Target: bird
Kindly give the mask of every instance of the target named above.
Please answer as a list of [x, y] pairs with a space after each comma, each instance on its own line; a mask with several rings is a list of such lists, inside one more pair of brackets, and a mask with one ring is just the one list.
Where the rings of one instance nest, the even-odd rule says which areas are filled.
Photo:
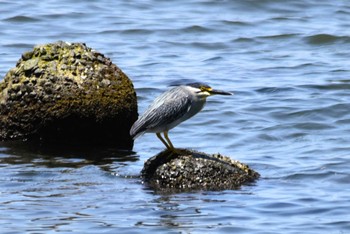
[[[193, 82], [195, 83], [190, 83], [173, 87], [162, 94], [153, 101], [153, 102], [131, 127], [130, 132], [130, 136], [134, 139], [146, 133], [155, 133], [168, 150], [175, 151], [175, 148], [169, 138], [168, 133], [169, 131], [184, 121], [192, 117], [202, 110], [206, 102], [207, 97], [214, 95], [233, 95], [233, 93], [228, 92], [211, 88], [209, 85], [201, 82]], [[164, 136], [164, 139], [161, 134], [162, 132]]]

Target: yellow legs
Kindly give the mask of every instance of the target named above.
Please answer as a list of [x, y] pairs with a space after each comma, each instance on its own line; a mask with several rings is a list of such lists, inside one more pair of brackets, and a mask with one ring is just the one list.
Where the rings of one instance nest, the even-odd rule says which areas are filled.
[[168, 136], [168, 131], [163, 131], [164, 135], [165, 141], [161, 135], [161, 133], [156, 133], [157, 136], [162, 142], [170, 152], [171, 153], [167, 156], [170, 157], [175, 157], [179, 155], [184, 154], [184, 151], [180, 149], [176, 149], [171, 142]]
[[167, 149], [173, 151], [174, 153], [175, 149], [175, 148], [171, 142], [168, 136], [168, 131], [165, 131], [164, 133], [164, 137], [166, 140], [163, 139], [161, 135], [161, 133], [156, 133], [157, 136], [167, 148]]

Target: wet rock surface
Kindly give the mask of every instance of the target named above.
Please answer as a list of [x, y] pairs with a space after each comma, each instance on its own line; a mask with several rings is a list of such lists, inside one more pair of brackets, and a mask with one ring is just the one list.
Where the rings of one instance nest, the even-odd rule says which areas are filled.
[[24, 53], [17, 63], [16, 67], [11, 69], [0, 84], [0, 140], [11, 140], [15, 139], [38, 140], [45, 142], [63, 141], [68, 143], [101, 144], [110, 144], [122, 148], [132, 149], [133, 142], [129, 135], [129, 130], [132, 124], [137, 118], [137, 107], [136, 94], [129, 78], [105, 56], [81, 43], [69, 43], [59, 42], [37, 46], [31, 51]]
[[211, 155], [187, 149], [179, 149], [180, 153], [175, 154], [167, 150], [161, 152], [157, 155], [149, 159], [145, 162], [144, 167], [141, 172], [143, 178], [150, 187], [158, 191], [163, 192], [191, 191], [192, 190], [216, 190], [237, 189], [242, 185], [252, 183], [261, 176], [258, 173], [251, 169], [246, 165], [230, 158], [219, 154]]

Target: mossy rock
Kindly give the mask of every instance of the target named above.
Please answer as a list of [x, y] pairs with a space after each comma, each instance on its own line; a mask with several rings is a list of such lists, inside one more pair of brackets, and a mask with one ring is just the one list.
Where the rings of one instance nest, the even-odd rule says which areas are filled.
[[16, 67], [11, 69], [0, 84], [0, 140], [40, 140], [40, 142], [64, 142], [72, 144], [107, 144], [121, 148], [132, 149], [133, 142], [129, 135], [129, 129], [137, 117], [137, 105], [136, 94], [131, 81], [111, 60], [100, 53], [91, 49], [82, 43], [68, 43], [59, 41], [59, 42], [35, 46], [33, 50], [23, 54], [17, 63]]
[[238, 161], [222, 155], [218, 154], [211, 155], [204, 153], [186, 149], [178, 149], [176, 154], [166, 149], [163, 151], [146, 161], [142, 170], [141, 174], [146, 183], [153, 189], [160, 192], [174, 192], [198, 190], [217, 190], [238, 189], [242, 185], [251, 183], [260, 177], [259, 173], [251, 169], [246, 165]]

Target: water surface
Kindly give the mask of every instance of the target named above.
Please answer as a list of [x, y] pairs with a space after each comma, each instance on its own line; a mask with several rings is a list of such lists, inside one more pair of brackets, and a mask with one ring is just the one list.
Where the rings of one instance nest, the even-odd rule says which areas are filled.
[[255, 184], [233, 191], [180, 193], [176, 194], [156, 194], [138, 179], [143, 162], [163, 149], [162, 143], [151, 133], [136, 140], [133, 152], [120, 152], [115, 149], [91, 149], [37, 148], [20, 144], [0, 144], [0, 225], [1, 233], [198, 233], [346, 233], [350, 232], [349, 197], [350, 130], [349, 97], [350, 82], [349, 45], [350, 7], [346, 0], [320, 1], [312, 0], [287, 2], [274, 0], [227, 1], [199, 0], [169, 2], [153, 0], [136, 1], [34, 1], [6, 1], [0, 1], [0, 79], [14, 66], [23, 52], [31, 50], [34, 45], [56, 41], [83, 42], [111, 58], [133, 81], [138, 95], [139, 109], [142, 113], [153, 99], [174, 82], [192, 80], [207, 82], [216, 88], [234, 92], [235, 96], [211, 97], [202, 112], [169, 133], [175, 146], [192, 148], [210, 153], [221, 153], [248, 164], [263, 176]]

